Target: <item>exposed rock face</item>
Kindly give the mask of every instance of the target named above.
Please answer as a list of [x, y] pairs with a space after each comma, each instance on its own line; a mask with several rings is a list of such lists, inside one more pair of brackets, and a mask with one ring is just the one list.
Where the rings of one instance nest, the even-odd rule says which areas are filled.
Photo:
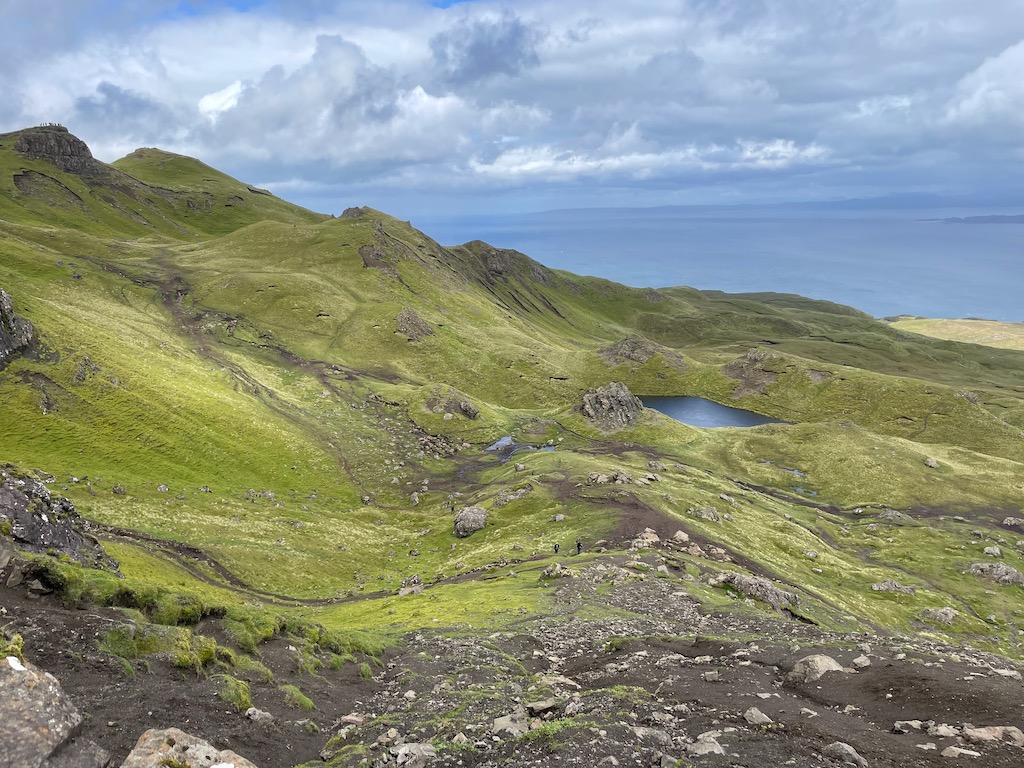
[[600, 354], [609, 362], [615, 364], [626, 364], [641, 365], [648, 362], [654, 356], [660, 354], [681, 369], [685, 367], [681, 356], [672, 350], [660, 346], [640, 336], [630, 336], [600, 350]]
[[12, 297], [0, 287], [0, 370], [13, 357], [25, 348], [32, 339], [34, 330], [31, 322], [15, 314], [14, 315]]
[[167, 766], [187, 766], [187, 768], [206, 768], [217, 765], [230, 765], [234, 768], [257, 768], [253, 763], [229, 750], [218, 750], [205, 741], [175, 728], [163, 730], [151, 729], [142, 734], [135, 747], [123, 763], [121, 768], [163, 768]]
[[411, 341], [418, 341], [428, 336], [433, 335], [434, 331], [427, 322], [422, 319], [413, 309], [407, 307], [402, 309], [396, 318], [396, 327], [398, 332], [404, 335]]
[[641, 418], [643, 411], [643, 405], [639, 398], [632, 394], [626, 386], [619, 382], [613, 382], [608, 385], [587, 391], [583, 396], [582, 414], [596, 423], [603, 429], [613, 430], [636, 424]]
[[733, 394], [733, 398], [741, 398], [746, 396], [762, 394], [769, 385], [775, 383], [779, 377], [777, 373], [767, 370], [764, 365], [766, 361], [771, 360], [774, 356], [762, 350], [756, 349], [750, 349], [745, 357], [735, 360], [722, 368], [722, 373], [731, 378], [738, 380], [739, 384]]
[[470, 506], [464, 508], [456, 515], [454, 523], [454, 535], [460, 538], [464, 538], [485, 527], [487, 514], [485, 510], [478, 506]]
[[66, 498], [52, 498], [48, 488], [40, 482], [18, 474], [11, 468], [0, 468], [0, 521], [6, 521], [10, 526], [10, 535], [20, 548], [42, 553], [52, 549], [65, 554], [87, 565], [106, 564], [110, 562], [97, 542], [82, 535], [80, 518], [72, 503]]
[[63, 171], [80, 175], [94, 173], [99, 165], [92, 155], [85, 142], [73, 135], [64, 126], [41, 126], [23, 131], [14, 147], [16, 151], [28, 158], [48, 160]]
[[984, 577], [1002, 585], [1024, 584], [1024, 576], [1016, 569], [1004, 563], [988, 562], [981, 563], [972, 563], [968, 569], [967, 573]]
[[955, 619], [960, 615], [958, 611], [949, 607], [937, 609], [927, 609], [923, 611], [921, 615], [924, 619], [941, 623], [947, 625], [952, 625]]
[[876, 583], [872, 585], [872, 590], [883, 592], [893, 592], [914, 595], [916, 594], [916, 588], [902, 585], [892, 579], [888, 579], [881, 582]]
[[3, 703], [3, 714], [0, 720], [0, 765], [5, 768], [106, 768], [111, 756], [90, 741], [76, 739], [84, 719], [64, 693], [56, 678], [13, 656], [0, 659], [0, 699]]

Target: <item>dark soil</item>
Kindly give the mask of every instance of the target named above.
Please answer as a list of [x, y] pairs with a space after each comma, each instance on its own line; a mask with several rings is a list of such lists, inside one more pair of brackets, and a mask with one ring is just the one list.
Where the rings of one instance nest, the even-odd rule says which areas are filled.
[[[919, 720], [954, 726], [1021, 726], [1022, 681], [1008, 660], [920, 639], [836, 634], [738, 604], [739, 612], [708, 616], [687, 594], [685, 580], [639, 573], [624, 556], [610, 557], [567, 562], [577, 574], [548, 584], [557, 605], [553, 615], [525, 616], [511, 631], [477, 636], [422, 631], [412, 634], [364, 681], [357, 664], [300, 675], [289, 638], [276, 638], [260, 647], [260, 660], [276, 674], [273, 683], [251, 682], [253, 705], [274, 715], [274, 724], [255, 724], [218, 697], [217, 668], [198, 676], [156, 656], [132, 662], [134, 675], [126, 675], [121, 661], [97, 649], [99, 637], [125, 619], [116, 609], [67, 610], [50, 598], [30, 598], [23, 590], [0, 587], [4, 626], [25, 636], [27, 659], [57, 676], [78, 707], [89, 715], [83, 736], [111, 751], [118, 765], [144, 729], [177, 727], [251, 759], [262, 768], [282, 768], [327, 757], [331, 766], [394, 765], [401, 744], [431, 742], [438, 752], [424, 765], [462, 767], [635, 765], [760, 766], [840, 766], [822, 751], [836, 740], [849, 744], [874, 768], [925, 768], [973, 760], [941, 757], [942, 750], [957, 745], [982, 754], [971, 762], [987, 768], [1017, 768], [1024, 763], [1024, 749], [1005, 743], [970, 743], [962, 736], [928, 736], [928, 724], [900, 735], [892, 729], [896, 720]], [[828, 654], [849, 670], [808, 683], [789, 683], [786, 676], [798, 659], [814, 653]], [[525, 715], [523, 736], [494, 733], [494, 721], [527, 705], [551, 698], [550, 710]], [[311, 713], [288, 707], [277, 686], [295, 684], [318, 705]], [[695, 755], [702, 736], [719, 744], [723, 754]], [[754, 706], [773, 721], [768, 725], [750, 725], [744, 715]], [[213, 619], [195, 629], [227, 643]], [[863, 655], [871, 664], [855, 671], [854, 660]], [[638, 509], [636, 523], [656, 524]], [[653, 566], [659, 555], [640, 553]]]

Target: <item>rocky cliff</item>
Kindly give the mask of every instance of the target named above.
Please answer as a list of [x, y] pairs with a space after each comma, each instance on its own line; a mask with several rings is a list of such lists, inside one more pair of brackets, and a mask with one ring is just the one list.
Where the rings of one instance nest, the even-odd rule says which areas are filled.
[[102, 166], [93, 157], [86, 143], [72, 134], [64, 126], [48, 125], [25, 130], [20, 133], [14, 147], [19, 154], [32, 159], [43, 159], [51, 162], [63, 171], [80, 175], [84, 175], [96, 172]]
[[13, 357], [26, 347], [33, 337], [33, 326], [31, 322], [19, 316], [14, 313], [12, 300], [10, 295], [0, 288], [0, 370]]

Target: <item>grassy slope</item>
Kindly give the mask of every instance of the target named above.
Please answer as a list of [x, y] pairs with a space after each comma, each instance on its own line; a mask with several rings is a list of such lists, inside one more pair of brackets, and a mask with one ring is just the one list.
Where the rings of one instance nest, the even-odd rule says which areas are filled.
[[960, 319], [941, 319], [907, 318], [890, 323], [895, 329], [940, 339], [977, 344], [1003, 349], [1024, 350], [1024, 324], [982, 320]]
[[[50, 354], [17, 360], [0, 373], [0, 406], [10, 417], [0, 435], [0, 456], [17, 464], [88, 479], [67, 490], [87, 518], [201, 546], [252, 587], [298, 597], [331, 597], [390, 589], [415, 572], [428, 580], [493, 562], [549, 552], [552, 514], [567, 515], [556, 535], [593, 541], [615, 530], [620, 502], [605, 492], [571, 490], [591, 472], [622, 468], [639, 475], [652, 455], [690, 469], [667, 472], [661, 484], [631, 491], [637, 502], [729, 547], [803, 589], [815, 619], [839, 626], [848, 614], [907, 630], [920, 610], [953, 602], [965, 611], [961, 632], [991, 631], [973, 616], [997, 615], [1010, 638], [1016, 588], [993, 589], [960, 571], [979, 551], [970, 529], [1004, 541], [1008, 563], [1021, 565], [999, 521], [1021, 507], [1023, 353], [932, 341], [887, 327], [849, 308], [782, 295], [733, 296], [682, 288], [652, 292], [545, 269], [523, 256], [476, 243], [449, 249], [382, 213], [333, 220], [293, 208], [187, 158], [144, 149], [114, 164], [141, 183], [175, 193], [138, 209], [148, 226], [105, 203], [76, 177], [0, 150], [0, 186], [28, 165], [82, 194], [88, 213], [4, 190], [0, 198], [0, 284], [15, 297], [16, 310], [34, 322]], [[736, 404], [801, 423], [791, 426], [709, 432], [682, 427], [652, 415], [634, 432], [614, 438], [648, 448], [619, 455], [590, 441], [605, 440], [572, 411], [580, 390], [618, 378], [642, 394], [701, 394], [729, 402], [738, 386], [720, 368], [756, 345], [773, 353], [761, 366], [778, 380]], [[337, 626], [383, 621], [402, 628], [456, 615], [482, 595], [515, 611], [543, 608], [534, 573], [491, 582], [445, 586], [420, 597], [344, 604], [315, 614]], [[879, 531], [851, 510], [871, 504], [971, 518]], [[513, 430], [527, 441], [561, 440], [559, 450], [525, 455], [526, 474], [497, 463], [480, 448]], [[492, 512], [487, 531], [460, 542], [451, 538], [447, 496], [455, 491]], [[599, 350], [635, 334], [665, 346], [649, 362], [610, 361]], [[688, 508], [722, 503], [722, 493], [740, 500], [733, 524], [714, 525], [687, 515]], [[414, 309], [434, 333], [414, 342], [395, 327], [401, 309]], [[163, 580], [150, 555], [121, 545], [126, 571]], [[920, 586], [919, 598], [901, 601], [869, 587], [887, 577]], [[440, 401], [469, 397], [482, 412], [476, 421], [430, 409]], [[453, 438], [455, 454], [424, 448], [418, 427]], [[496, 494], [529, 481], [535, 490], [517, 502], [499, 507]], [[810, 499], [846, 511], [822, 512], [802, 505]], [[750, 484], [778, 488], [788, 499], [753, 490]], [[778, 466], [807, 472], [798, 483]], [[940, 460], [938, 471], [924, 466], [926, 456]], [[362, 249], [382, 268], [365, 267]], [[485, 621], [473, 609], [462, 620]]]

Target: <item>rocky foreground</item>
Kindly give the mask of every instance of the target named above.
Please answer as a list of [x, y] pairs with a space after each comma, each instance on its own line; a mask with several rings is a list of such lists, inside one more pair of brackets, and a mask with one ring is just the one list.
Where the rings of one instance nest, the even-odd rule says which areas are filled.
[[[79, 768], [235, 765], [274, 768], [304, 763], [338, 766], [739, 766], [943, 766], [965, 764], [1009, 768], [1024, 763], [1020, 672], [1007, 659], [918, 639], [822, 633], [812, 626], [761, 611], [709, 616], [687, 595], [686, 582], [668, 569], [654, 546], [631, 560], [618, 555], [576, 566], [571, 557], [539, 578], [539, 587], [553, 590], [559, 610], [548, 616], [524, 616], [518, 628], [483, 637], [437, 632], [415, 632], [365, 678], [345, 672], [303, 677], [302, 687], [316, 699], [316, 710], [305, 713], [263, 704], [253, 684], [254, 707], [243, 713], [231, 711], [215, 694], [215, 682], [153, 658], [129, 676], [95, 646], [98, 633], [117, 619], [113, 610], [67, 611], [18, 587], [3, 591], [5, 628], [25, 637], [24, 663], [13, 657], [0, 664], [2, 767], [75, 766]], [[275, 686], [297, 672], [287, 665], [287, 640], [263, 648], [262, 659], [276, 674]]]

